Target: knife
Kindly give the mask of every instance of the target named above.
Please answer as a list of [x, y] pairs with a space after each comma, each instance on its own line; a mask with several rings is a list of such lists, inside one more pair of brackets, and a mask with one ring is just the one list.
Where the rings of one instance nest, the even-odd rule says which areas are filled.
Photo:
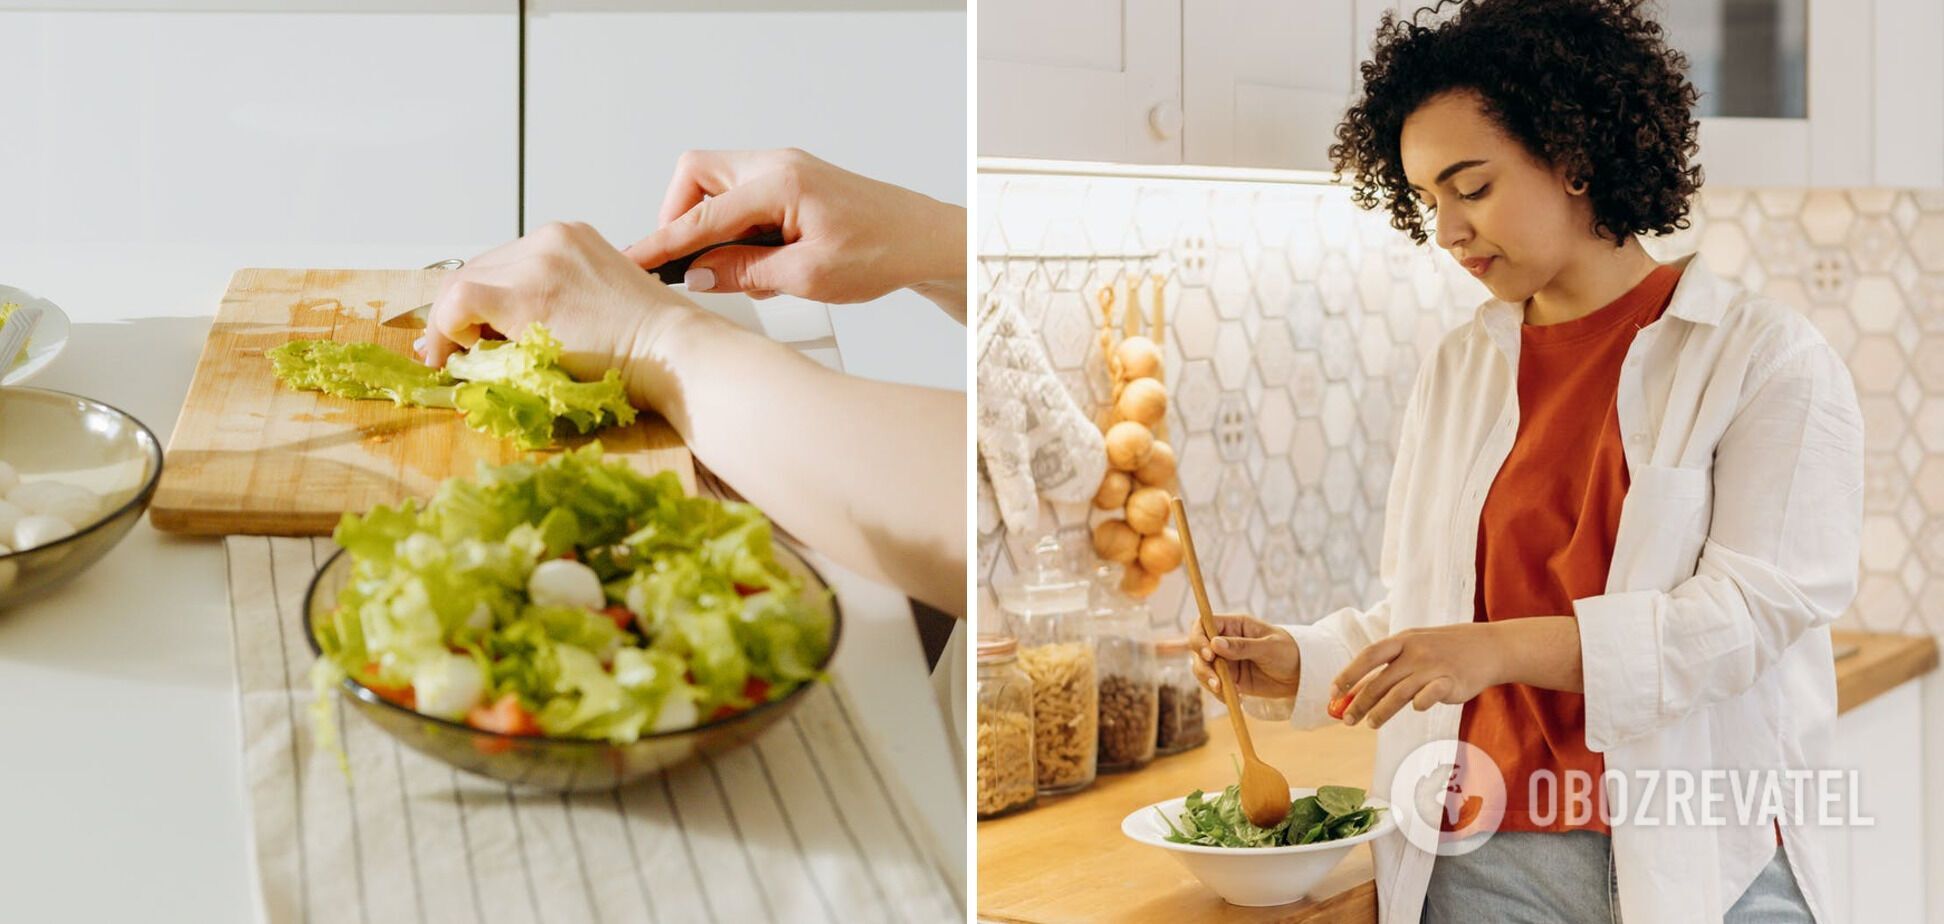
[[41, 318], [41, 309], [29, 306], [21, 306], [14, 311], [0, 328], [0, 378], [13, 369], [16, 361]]
[[[687, 271], [696, 259], [709, 252], [722, 247], [737, 246], [778, 247], [786, 244], [781, 229], [772, 229], [754, 235], [713, 244], [645, 270], [664, 284], [672, 286], [682, 284]], [[381, 320], [382, 326], [416, 330], [425, 329], [432, 304], [427, 303]], [[457, 268], [465, 265], [463, 260], [450, 259], [428, 265], [425, 269], [444, 268]]]

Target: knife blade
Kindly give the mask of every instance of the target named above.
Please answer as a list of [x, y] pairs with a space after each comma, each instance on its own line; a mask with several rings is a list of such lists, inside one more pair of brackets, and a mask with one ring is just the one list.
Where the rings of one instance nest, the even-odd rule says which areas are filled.
[[[757, 234], [710, 245], [645, 270], [664, 284], [672, 286], [682, 284], [687, 271], [696, 259], [718, 248], [736, 246], [779, 247], [786, 244], [781, 229], [771, 229]], [[380, 322], [383, 326], [401, 329], [421, 330], [426, 327], [432, 305], [427, 303], [385, 318]], [[452, 259], [430, 265], [426, 268], [457, 268], [464, 265], [464, 260]]]

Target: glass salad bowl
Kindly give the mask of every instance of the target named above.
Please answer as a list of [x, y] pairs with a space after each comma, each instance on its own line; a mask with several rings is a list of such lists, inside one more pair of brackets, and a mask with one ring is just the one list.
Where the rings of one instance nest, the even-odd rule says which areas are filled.
[[[163, 465], [163, 448], [153, 433], [134, 417], [101, 402], [62, 392], [28, 387], [0, 387], [0, 460], [13, 470], [23, 485], [53, 481], [89, 490], [96, 498], [83, 509], [66, 512], [72, 532], [60, 538], [0, 556], [0, 611], [42, 595], [87, 569], [114, 547], [141, 517], [153, 496]], [[11, 505], [1, 509], [0, 543], [10, 548], [15, 540], [13, 513], [31, 512]]]
[[[817, 681], [803, 683], [782, 698], [684, 729], [644, 733], [638, 740], [624, 744], [576, 738], [506, 735], [426, 715], [382, 698], [378, 693], [348, 677], [340, 682], [337, 690], [354, 709], [404, 745], [456, 768], [524, 788], [564, 792], [609, 790], [668, 770], [702, 755], [717, 755], [748, 743], [791, 712], [814, 687]], [[340, 548], [312, 580], [304, 602], [304, 633], [314, 655], [323, 657], [315, 626], [333, 612], [338, 594], [352, 576], [352, 557]], [[842, 614], [834, 594], [820, 593], [828, 588], [821, 575], [788, 545], [778, 540], [773, 546], [776, 561], [803, 581], [807, 597], [828, 608], [831, 618], [830, 648], [816, 669], [826, 670], [841, 638]]]

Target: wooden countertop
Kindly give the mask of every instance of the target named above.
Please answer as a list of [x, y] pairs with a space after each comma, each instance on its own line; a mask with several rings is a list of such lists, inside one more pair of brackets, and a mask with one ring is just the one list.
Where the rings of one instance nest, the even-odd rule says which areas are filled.
[[[1225, 904], [1168, 855], [1125, 838], [1118, 829], [1124, 816], [1135, 807], [1182, 795], [1193, 789], [1217, 790], [1233, 781], [1234, 740], [1227, 720], [1211, 717], [1209, 744], [1185, 753], [1161, 758], [1135, 774], [1103, 774], [1093, 786], [1075, 795], [1043, 798], [1034, 810], [978, 824], [978, 920], [1015, 924], [1134, 921], [1241, 924], [1368, 924], [1377, 918], [1370, 848], [1360, 844], [1303, 902], [1272, 908], [1246, 908]], [[1376, 733], [1368, 728], [1332, 726], [1302, 732], [1278, 723], [1253, 722], [1251, 728], [1259, 753], [1298, 786], [1333, 784], [1368, 786]], [[1836, 646], [1858, 645], [1858, 654], [1836, 661], [1839, 712], [1845, 712], [1938, 666], [1939, 654], [1934, 638], [1840, 631], [1832, 634]]]

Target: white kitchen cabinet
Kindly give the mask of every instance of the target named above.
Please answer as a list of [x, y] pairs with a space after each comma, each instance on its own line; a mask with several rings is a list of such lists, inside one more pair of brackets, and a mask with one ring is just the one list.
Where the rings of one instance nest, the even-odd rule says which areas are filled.
[[[174, 262], [179, 254], [221, 250], [231, 265], [355, 266], [373, 253], [419, 253], [424, 262], [474, 253], [516, 233], [517, 6], [513, 1], [422, 4], [413, 12], [134, 11], [67, 2], [56, 9], [0, 9], [7, 78], [0, 100], [0, 260], [11, 283], [32, 287], [45, 266], [88, 260], [101, 272], [136, 272]], [[201, 310], [213, 310], [221, 275]], [[73, 301], [71, 292], [47, 292], [61, 303]]]
[[1128, 163], [1180, 163], [1183, 157], [1184, 108], [1182, 96], [1183, 0], [1066, 0], [1050, 4], [1035, 0], [986, 0], [978, 6], [979, 92], [978, 106], [979, 152], [984, 156], [1028, 157]]
[[[1178, 4], [1097, 0], [1048, 5], [1026, 0], [986, 0], [980, 7], [980, 151], [981, 155], [1326, 170], [1335, 126], [1360, 89], [1359, 72], [1382, 12], [1410, 13], [1425, 5], [1415, 0], [1179, 0]], [[1777, 34], [1798, 44], [1778, 48], [1780, 92], [1794, 100], [1786, 116], [1710, 115], [1700, 119], [1698, 160], [1712, 186], [1944, 186], [1944, 4], [1933, 0], [1773, 0]], [[1661, 5], [1671, 40], [1701, 63], [1725, 41], [1750, 41], [1705, 3]], [[1762, 13], [1765, 5], [1741, 3], [1732, 15]], [[1180, 110], [1162, 105], [1178, 89]], [[1178, 37], [1179, 59], [1167, 46]]]
[[[651, 232], [677, 158], [688, 149], [802, 148], [838, 166], [958, 204], [966, 204], [966, 15], [961, 9], [867, 10], [781, 3], [716, 11], [699, 4], [620, 4], [598, 0], [528, 0], [524, 215], [528, 229], [551, 220], [585, 220], [619, 246]], [[919, 296], [903, 291], [867, 304], [830, 307], [780, 296], [753, 306], [762, 324], [780, 339], [798, 340], [833, 331], [847, 371], [873, 378], [964, 390], [966, 330]]]
[[1842, 845], [1831, 858], [1832, 890], [1839, 920], [1862, 922], [1924, 921], [1926, 904], [1944, 901], [1944, 895], [1927, 895], [1927, 846], [1925, 818], [1926, 796], [1943, 796], [1926, 786], [1924, 702], [1921, 690], [1926, 680], [1911, 680], [1839, 716], [1836, 731], [1837, 767], [1857, 770], [1859, 814], [1873, 820], [1871, 825], [1838, 828], [1836, 840]]
[[1327, 169], [1334, 128], [1357, 87], [1357, 11], [1351, 0], [1296, 4], [1273, 0], [1185, 0], [1183, 18], [1184, 160], [1207, 165]]

